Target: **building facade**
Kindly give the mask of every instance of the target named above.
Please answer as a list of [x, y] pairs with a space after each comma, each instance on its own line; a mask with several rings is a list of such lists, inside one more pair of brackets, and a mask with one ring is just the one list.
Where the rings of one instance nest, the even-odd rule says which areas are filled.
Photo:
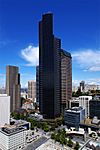
[[89, 117], [90, 114], [89, 109], [89, 101], [92, 100], [92, 96], [79, 96], [79, 106], [83, 107], [85, 110], [85, 116], [86, 118]]
[[14, 127], [10, 126], [12, 127], [8, 126], [10, 127], [5, 127], [1, 128], [0, 133], [0, 149], [5, 150], [16, 150], [25, 146], [26, 142], [26, 129], [25, 129], [22, 127], [16, 127], [16, 126]]
[[10, 124], [10, 96], [8, 96], [5, 94], [0, 94], [0, 127], [5, 125], [6, 124]]
[[39, 66], [36, 66], [36, 101], [39, 106]]
[[59, 51], [61, 48], [61, 44], [60, 40], [54, 37], [53, 32], [53, 14], [51, 13], [47, 13], [42, 16], [42, 20], [39, 23], [39, 103], [41, 115], [42, 113], [45, 118], [54, 118], [59, 116], [60, 114], [60, 103], [61, 97], [60, 86], [61, 88], [60, 79], [60, 56]]
[[89, 101], [90, 115], [91, 120], [92, 119], [96, 116], [99, 120], [100, 118], [100, 99], [94, 99]]
[[71, 54], [63, 50], [61, 50], [60, 54], [61, 52], [61, 105], [62, 111], [63, 113], [65, 108], [67, 108], [68, 110], [69, 106], [69, 102], [72, 98], [72, 59]]
[[12, 112], [17, 109], [20, 108], [21, 103], [20, 96], [20, 79], [19, 68], [15, 66], [7, 66], [6, 69], [6, 93], [9, 97], [10, 95], [10, 111]]
[[34, 101], [36, 98], [36, 81], [28, 81], [28, 98], [32, 99]]
[[85, 81], [81, 81], [80, 84], [80, 90], [81, 92], [85, 92]]
[[78, 128], [79, 127], [79, 123], [83, 120], [85, 119], [85, 109], [84, 109], [81, 107], [74, 107], [70, 109], [65, 109], [64, 116], [64, 120], [65, 124], [69, 127], [74, 127]]

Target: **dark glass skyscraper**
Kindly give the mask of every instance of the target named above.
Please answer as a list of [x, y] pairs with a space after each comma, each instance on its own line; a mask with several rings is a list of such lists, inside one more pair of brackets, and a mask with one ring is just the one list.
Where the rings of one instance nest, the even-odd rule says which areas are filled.
[[45, 13], [42, 17], [42, 21], [39, 22], [39, 97], [40, 111], [44, 116], [46, 118], [54, 118], [59, 116], [60, 114], [60, 102], [61, 98], [60, 85], [60, 56], [59, 51], [61, 47], [60, 40], [54, 37], [53, 32], [53, 15], [50, 13], [46, 14]]

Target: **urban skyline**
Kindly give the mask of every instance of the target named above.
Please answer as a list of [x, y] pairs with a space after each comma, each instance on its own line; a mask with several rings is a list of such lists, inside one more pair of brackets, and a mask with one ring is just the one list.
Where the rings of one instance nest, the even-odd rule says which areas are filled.
[[68, 150], [99, 149], [100, 147], [100, 42], [100, 0], [50, 0], [46, 1], [36, 0], [0, 0], [0, 76], [0, 150], [41, 150], [52, 150]]
[[[1, 51], [0, 60], [0, 87], [5, 85], [5, 76], [6, 68], [5, 70], [6, 65], [15, 65], [20, 67], [21, 81], [22, 87], [25, 86], [28, 80], [35, 80], [35, 67], [38, 63], [38, 58], [39, 54], [38, 49], [38, 21], [40, 20], [40, 16], [44, 13], [50, 11], [54, 14], [54, 21], [55, 19], [54, 28], [55, 34], [62, 39], [62, 43], [63, 47], [62, 48], [68, 50], [72, 55], [73, 79], [74, 83], [81, 82], [79, 81], [84, 80], [89, 83], [96, 83], [100, 84], [100, 58], [100, 46], [99, 42], [100, 38], [99, 31], [100, 30], [99, 26], [100, 24], [99, 17], [100, 9], [99, 11], [100, 1], [98, 0], [79, 0], [73, 1], [75, 0], [68, 1], [64, 0], [63, 3], [59, 1], [59, 3], [55, 0], [55, 2], [51, 1], [45, 2], [39, 0], [37, 1], [27, 1], [29, 0], [18, 2], [20, 1], [14, 1], [10, 0], [9, 3], [5, 0], [0, 2], [0, 30], [1, 34], [0, 35], [0, 53]], [[23, 12], [22, 10], [23, 7]]]

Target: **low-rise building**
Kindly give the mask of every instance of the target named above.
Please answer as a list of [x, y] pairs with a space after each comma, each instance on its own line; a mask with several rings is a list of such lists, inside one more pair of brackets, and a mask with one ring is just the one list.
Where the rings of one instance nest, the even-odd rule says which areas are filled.
[[34, 114], [30, 114], [29, 117], [35, 120], [39, 121], [43, 120], [43, 115], [41, 115], [36, 113]]
[[26, 142], [26, 131], [27, 131], [26, 129], [22, 127], [18, 127], [9, 125], [9, 127], [7, 124], [7, 126], [0, 129], [0, 149], [5, 150], [17, 150], [17, 149], [25, 146]]
[[27, 120], [20, 120], [22, 119], [18, 120], [11, 118], [10, 121], [11, 126], [12, 125], [16, 125], [18, 127], [23, 127], [28, 130], [30, 129], [31, 125], [31, 123], [26, 121]]
[[78, 128], [79, 127], [79, 123], [83, 120], [85, 119], [85, 109], [84, 109], [81, 107], [74, 107], [70, 109], [65, 109], [64, 117], [64, 121], [66, 125], [70, 127], [74, 127]]
[[35, 108], [32, 101], [28, 101], [26, 102], [22, 105], [22, 109], [27, 109], [25, 110], [32, 109], [34, 110]]

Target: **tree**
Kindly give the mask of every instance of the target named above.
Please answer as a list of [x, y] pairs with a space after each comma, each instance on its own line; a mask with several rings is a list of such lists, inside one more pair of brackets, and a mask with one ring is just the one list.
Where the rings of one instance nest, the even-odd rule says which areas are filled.
[[65, 144], [65, 140], [64, 135], [61, 135], [60, 138], [60, 144], [64, 145]]
[[20, 118], [20, 114], [16, 112], [14, 112], [11, 114], [14, 119], [19, 120]]
[[78, 150], [80, 147], [79, 143], [77, 141], [76, 144], [74, 148], [76, 150]]
[[67, 143], [68, 146], [71, 147], [73, 146], [73, 143], [71, 139], [69, 138], [68, 142]]
[[51, 139], [55, 139], [55, 133], [52, 133], [51, 135]]
[[60, 128], [57, 132], [52, 134], [51, 137], [53, 139], [58, 142], [60, 142], [60, 144], [64, 145], [65, 144], [66, 145], [67, 144], [66, 133], [65, 129], [60, 130]]
[[62, 133], [65, 137], [66, 134], [65, 127], [64, 129], [63, 127]]

